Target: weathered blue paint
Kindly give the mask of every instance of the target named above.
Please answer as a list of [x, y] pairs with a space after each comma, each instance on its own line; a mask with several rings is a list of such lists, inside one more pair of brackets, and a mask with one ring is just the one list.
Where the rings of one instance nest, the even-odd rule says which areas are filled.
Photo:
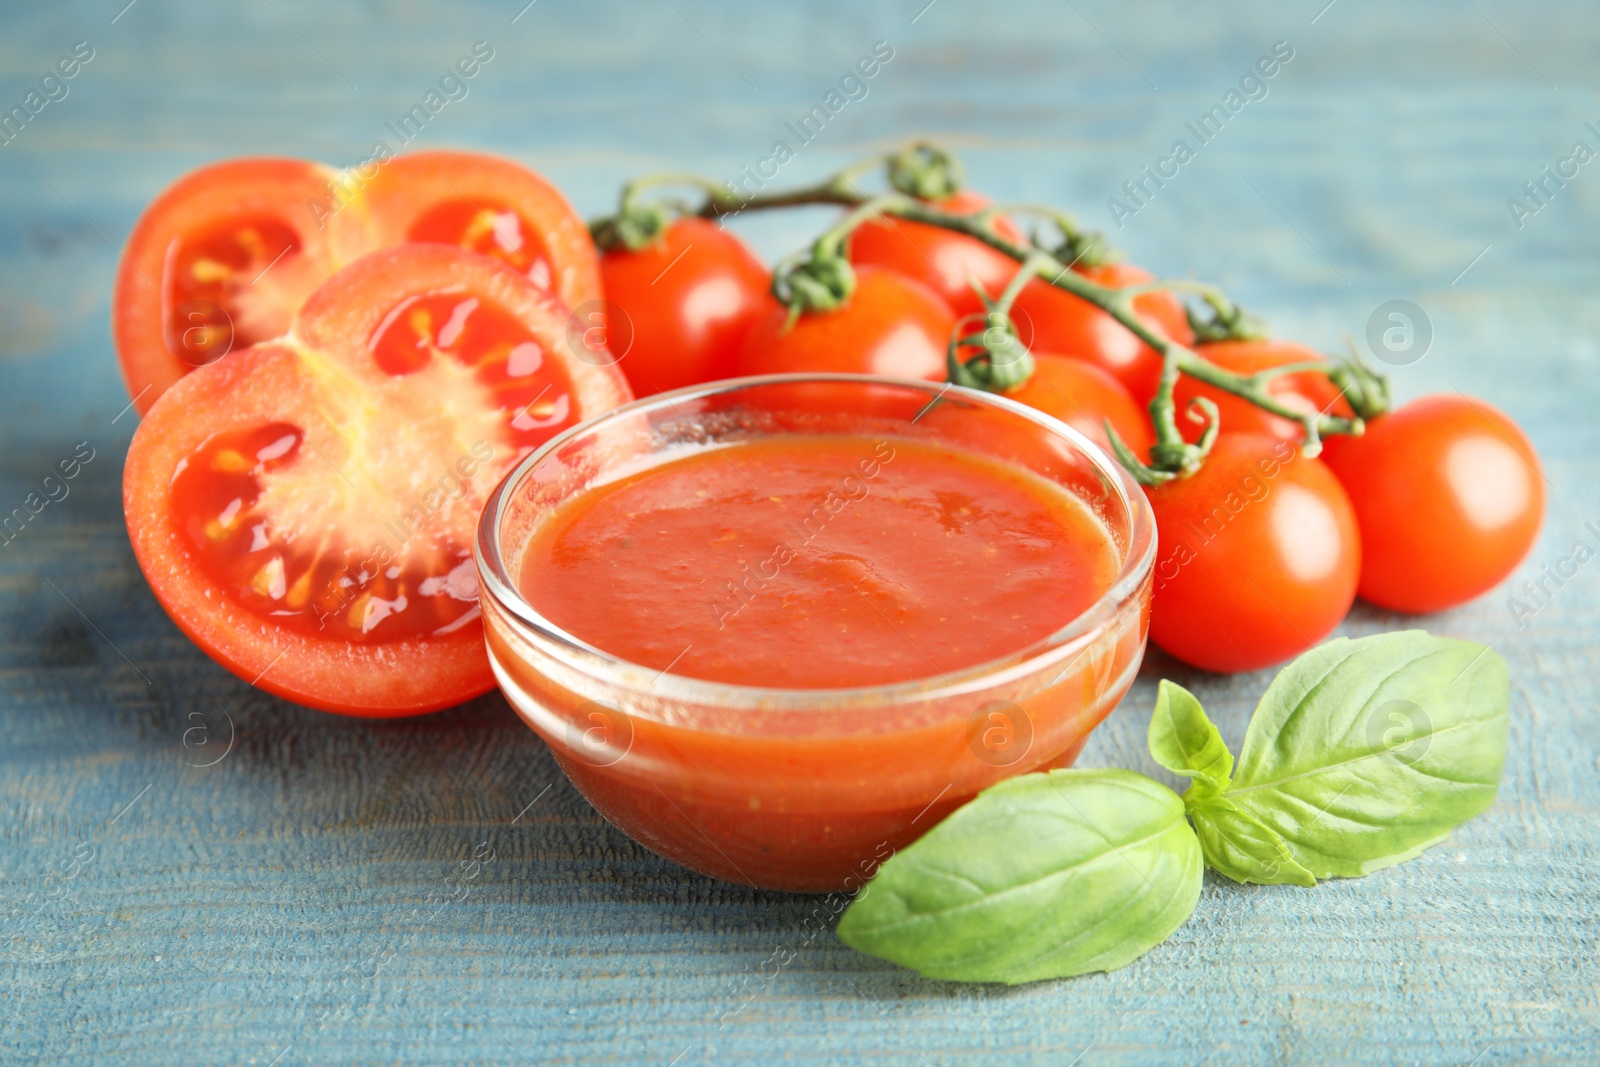
[[[497, 696], [417, 722], [345, 722], [263, 696], [210, 663], [163, 616], [132, 561], [118, 504], [121, 460], [135, 420], [114, 370], [106, 322], [116, 252], [142, 204], [187, 167], [225, 155], [281, 153], [352, 163], [478, 39], [496, 50], [467, 95], [438, 113], [418, 143], [491, 148], [531, 162], [563, 185], [583, 212], [603, 210], [625, 175], [673, 166], [738, 178], [879, 39], [895, 57], [781, 173], [797, 180], [916, 131], [963, 147], [976, 183], [999, 197], [1071, 204], [1090, 225], [1111, 225], [1105, 201], [1159, 158], [1276, 40], [1290, 41], [1295, 57], [1115, 235], [1142, 263], [1219, 281], [1289, 334], [1331, 348], [1391, 297], [1418, 301], [1435, 325], [1428, 357], [1395, 375], [1402, 395], [1457, 388], [1493, 399], [1526, 424], [1549, 465], [1551, 517], [1523, 579], [1563, 555], [1597, 511], [1600, 165], [1588, 165], [1518, 230], [1505, 203], [1600, 121], [1592, 64], [1600, 29], [1592, 3], [1336, 4], [1110, 5], [904, 0], [888, 4], [587, 3], [522, 1], [364, 5], [99, 0], [75, 5], [5, 4], [0, 23], [0, 110], [9, 110], [80, 39], [95, 56], [0, 155], [0, 514], [19, 504], [80, 441], [95, 451], [69, 488], [0, 550], [0, 993], [0, 1046], [8, 1063], [945, 1063], [1572, 1063], [1596, 1061], [1600, 563], [1584, 567], [1520, 630], [1499, 592], [1426, 625], [1495, 645], [1514, 669], [1513, 750], [1496, 808], [1402, 869], [1313, 889], [1246, 889], [1211, 879], [1193, 919], [1170, 942], [1120, 973], [1009, 990], [931, 984], [806, 931], [810, 901], [714, 883], [655, 859], [595, 817]], [[1095, 736], [1083, 761], [1155, 771], [1142, 742], [1155, 679], [1164, 672], [1195, 688], [1234, 742], [1266, 677], [1200, 678], [1154, 653], [1129, 701]], [[748, 224], [767, 254], [795, 248], [822, 215], [807, 213]], [[1345, 630], [1365, 634], [1403, 621], [1360, 608]]]

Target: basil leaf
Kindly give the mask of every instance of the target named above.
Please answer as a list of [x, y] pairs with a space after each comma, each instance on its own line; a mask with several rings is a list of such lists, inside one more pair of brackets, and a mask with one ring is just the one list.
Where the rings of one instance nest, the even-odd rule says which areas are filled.
[[1297, 861], [1281, 837], [1272, 829], [1236, 805], [1225, 796], [1213, 796], [1202, 800], [1189, 810], [1207, 865], [1225, 876], [1242, 883], [1316, 885], [1316, 877]]
[[991, 787], [885, 863], [843, 914], [836, 933], [849, 946], [936, 978], [1013, 984], [1120, 968], [1163, 941], [1188, 918], [1198, 898], [1203, 872], [1202, 854], [1178, 796], [1164, 786], [1129, 770], [1056, 770], [1020, 776]]
[[1234, 761], [1219, 732], [1206, 715], [1198, 699], [1182, 687], [1164, 679], [1159, 684], [1157, 698], [1148, 733], [1149, 750], [1157, 762], [1173, 773], [1194, 779], [1194, 783], [1184, 795], [1186, 806], [1191, 806], [1203, 796], [1224, 790], [1229, 784]]
[[1505, 660], [1484, 645], [1409, 631], [1354, 640], [1336, 639], [1300, 657], [1275, 678], [1253, 714], [1230, 788], [1220, 795], [1235, 811], [1199, 806], [1193, 813], [1200, 840], [1211, 843], [1207, 857], [1231, 878], [1248, 866], [1224, 853], [1222, 845], [1250, 854], [1259, 867], [1271, 862], [1271, 854], [1254, 850], [1261, 837], [1241, 815], [1276, 833], [1297, 865], [1317, 878], [1360, 876], [1403, 861], [1443, 839], [1455, 826], [1487, 809], [1495, 798], [1505, 757], [1509, 718], [1509, 682]]

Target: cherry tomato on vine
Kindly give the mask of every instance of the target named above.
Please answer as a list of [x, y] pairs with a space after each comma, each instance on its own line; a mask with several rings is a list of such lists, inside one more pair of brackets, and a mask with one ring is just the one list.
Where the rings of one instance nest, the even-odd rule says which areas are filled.
[[1327, 461], [1348, 492], [1361, 530], [1363, 553], [1359, 592], [1362, 597], [1381, 606], [1408, 613], [1437, 612], [1475, 598], [1506, 578], [1530, 551], [1543, 519], [1545, 490], [1539, 461], [1527, 437], [1509, 417], [1482, 401], [1454, 394], [1423, 397], [1368, 422], [1363, 436], [1347, 438]]
[[[848, 251], [851, 264], [883, 266], [924, 284], [945, 299], [957, 316], [981, 313], [985, 306], [972, 285], [975, 280], [992, 300], [1000, 294], [1019, 268], [1017, 261], [974, 238], [928, 224], [885, 216], [869, 220], [851, 232]], [[953, 214], [972, 215], [989, 205], [989, 198], [965, 189], [932, 205]], [[1025, 244], [1024, 236], [1011, 220], [1002, 216], [995, 219], [995, 230], [1013, 243]]]
[[880, 267], [864, 266], [857, 269], [855, 290], [846, 302], [832, 311], [803, 313], [790, 325], [788, 308], [774, 305], [756, 319], [735, 365], [740, 375], [805, 372], [843, 372], [940, 381], [946, 378], [946, 347], [955, 326], [955, 317], [943, 299], [922, 284]]
[[237, 351], [180, 379], [149, 411], [133, 437], [124, 473], [124, 503], [130, 541], [153, 592], [179, 628], [221, 665], [271, 693], [320, 709], [378, 718], [419, 713], [458, 703], [494, 686], [483, 643], [472, 549], [481, 504], [513, 464], [559, 430], [631, 398], [620, 371], [579, 360], [566, 346], [568, 312], [558, 300], [502, 261], [452, 247], [412, 244], [371, 254], [329, 277], [301, 306], [286, 337]]
[[777, 306], [768, 291], [771, 279], [766, 269], [742, 241], [714, 223], [695, 217], [674, 221], [655, 243], [634, 252], [623, 248], [603, 252], [600, 263], [606, 299], [606, 341], [638, 397], [731, 376], [746, 335], [762, 312]]
[[[1053, 353], [1093, 363], [1116, 377], [1141, 405], [1150, 402], [1157, 390], [1162, 369], [1162, 357], [1106, 312], [1044, 280], [1036, 279], [1023, 288], [1011, 310], [1019, 337], [1031, 349]], [[1194, 338], [1182, 302], [1170, 292], [1149, 292], [1134, 297], [1135, 312], [1150, 328], [1186, 346]], [[1114, 263], [1082, 268], [1078, 272], [1099, 285], [1121, 288], [1150, 282], [1154, 276], [1141, 268], [1127, 264]]]
[[598, 266], [586, 228], [555, 188], [527, 168], [489, 155], [432, 150], [379, 160], [345, 171], [294, 159], [237, 159], [204, 166], [179, 179], [146, 207], [127, 241], [113, 296], [113, 333], [124, 381], [141, 415], [183, 375], [232, 351], [281, 336], [309, 293], [338, 268], [369, 251], [408, 242], [444, 243], [469, 248], [501, 259], [573, 307], [599, 297]]
[[[1249, 401], [1185, 375], [1181, 375], [1173, 394], [1180, 430], [1188, 441], [1195, 442], [1203, 428], [1183, 416], [1195, 397], [1209, 397], [1218, 407], [1221, 433], [1262, 434], [1298, 443], [1304, 436], [1302, 425], [1266, 411]], [[1250, 375], [1276, 367], [1309, 362], [1327, 362], [1317, 351], [1295, 342], [1274, 340], [1217, 341], [1195, 347], [1196, 353], [1225, 370], [1241, 375]], [[1287, 374], [1269, 380], [1265, 390], [1278, 401], [1299, 412], [1349, 417], [1353, 414], [1340, 389], [1323, 374], [1307, 371]]]
[[1153, 579], [1150, 638], [1176, 658], [1210, 671], [1235, 672], [1265, 668], [1311, 648], [1329, 634], [1345, 616], [1355, 596], [1362, 555], [1355, 514], [1341, 485], [1324, 463], [1303, 455], [1292, 443], [1260, 435], [1223, 435], [1195, 474], [1146, 490], [1156, 517], [1160, 549]]
[[1123, 386], [1103, 370], [1085, 362], [1047, 354], [1033, 353], [1035, 369], [1027, 381], [1002, 395], [1049, 414], [1083, 433], [1109, 454], [1112, 450], [1103, 424], [1109, 420], [1123, 442], [1141, 459], [1148, 459], [1148, 450], [1154, 442], [1153, 430], [1148, 416], [1134, 401]]

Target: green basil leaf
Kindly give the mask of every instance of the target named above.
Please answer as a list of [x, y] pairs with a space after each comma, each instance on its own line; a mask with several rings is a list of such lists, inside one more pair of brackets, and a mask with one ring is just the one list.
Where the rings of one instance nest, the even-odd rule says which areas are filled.
[[1171, 772], [1194, 779], [1194, 783], [1184, 795], [1186, 806], [1191, 806], [1203, 796], [1223, 791], [1229, 784], [1234, 761], [1219, 732], [1206, 715], [1198, 699], [1182, 687], [1164, 679], [1159, 684], [1157, 698], [1148, 733], [1148, 745], [1155, 760]]
[[[1506, 661], [1485, 646], [1407, 630], [1354, 640], [1336, 639], [1300, 657], [1275, 678], [1252, 716], [1231, 786], [1221, 795], [1242, 815], [1277, 833], [1296, 863], [1317, 878], [1360, 876], [1403, 861], [1443, 839], [1455, 826], [1487, 809], [1495, 798], [1505, 757], [1509, 718], [1509, 685]], [[1239, 848], [1250, 847], [1237, 819], [1214, 821], [1204, 839], [1230, 838]]]
[[1225, 876], [1242, 883], [1316, 885], [1316, 877], [1296, 860], [1283, 840], [1275, 831], [1236, 805], [1225, 796], [1211, 796], [1190, 807], [1190, 815], [1207, 865]]
[[1163, 941], [1188, 918], [1198, 898], [1204, 868], [1200, 848], [1178, 797], [1164, 786], [1129, 770], [1056, 770], [1020, 776], [991, 787], [885, 863], [843, 914], [836, 933], [849, 946], [940, 979], [1014, 984], [1119, 968]]

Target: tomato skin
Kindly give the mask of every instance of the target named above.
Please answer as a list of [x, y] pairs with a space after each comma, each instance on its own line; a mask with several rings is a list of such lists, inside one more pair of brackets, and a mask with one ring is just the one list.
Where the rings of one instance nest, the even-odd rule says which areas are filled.
[[[1017, 298], [1012, 311], [1019, 337], [1031, 348], [1094, 363], [1117, 378], [1140, 404], [1146, 404], [1156, 394], [1163, 365], [1159, 354], [1101, 309], [1041, 279], [1028, 282]], [[1135, 296], [1133, 303], [1140, 318], [1155, 331], [1185, 346], [1193, 343], [1193, 334], [1181, 301], [1170, 292], [1151, 292]], [[1080, 274], [1099, 285], [1118, 288], [1147, 283], [1155, 277], [1139, 267], [1119, 262], [1079, 269]]]
[[[882, 266], [920, 282], [941, 296], [958, 316], [984, 312], [984, 304], [971, 285], [976, 279], [991, 299], [998, 297], [1017, 271], [1019, 262], [976, 239], [925, 223], [885, 217], [871, 219], [857, 227], [849, 239], [849, 258], [852, 264]], [[931, 205], [953, 214], [972, 215], [988, 206], [991, 201], [981, 194], [964, 190]], [[1013, 221], [1002, 216], [995, 220], [995, 230], [1013, 243], [1024, 244], [1024, 237]]]
[[[630, 395], [620, 371], [579, 361], [564, 349], [567, 310], [551, 295], [496, 260], [455, 248], [411, 245], [377, 252], [333, 275], [306, 300], [286, 338], [237, 351], [180, 379], [151, 409], [135, 433], [124, 469], [124, 505], [130, 541], [151, 589], [178, 627], [218, 663], [260, 688], [309, 707], [363, 717], [411, 715], [449, 707], [494, 686], [469, 590], [451, 594], [455, 621], [441, 629], [426, 621], [384, 638], [385, 613], [350, 637], [344, 613], [372, 583], [363, 576], [343, 594], [324, 576], [384, 570], [448, 560], [430, 576], [467, 565], [481, 501], [542, 431], [518, 423], [531, 399], [515, 391], [516, 381], [565, 383], [571, 422], [626, 401]], [[203, 514], [181, 495], [199, 475], [216, 482], [241, 468], [203, 465], [210, 442], [287, 422], [303, 435], [300, 463], [277, 498], [299, 516], [260, 510], [265, 552], [288, 580], [271, 593], [294, 617], [252, 608], [239, 583], [219, 579], [217, 558], [200, 545]], [[386, 370], [373, 340], [407, 317], [393, 313], [443, 295], [490, 304], [541, 341], [539, 361], [484, 341], [498, 363], [464, 361], [437, 373]], [[327, 558], [317, 581], [305, 578], [312, 599], [283, 600], [285, 587]], [[435, 592], [410, 586], [419, 613]], [[318, 595], [336, 597], [330, 611], [310, 610]], [[443, 328], [464, 336], [473, 328], [455, 323]], [[225, 511], [224, 526], [240, 513], [236, 502]], [[351, 515], [366, 519], [359, 533], [351, 529]], [[249, 568], [265, 556], [243, 555]]]
[[146, 207], [129, 236], [118, 271], [112, 302], [112, 332], [124, 381], [140, 415], [148, 411], [160, 394], [196, 366], [215, 358], [215, 353], [172, 349], [167, 341], [168, 316], [181, 310], [170, 306], [175, 253], [187, 236], [244, 219], [277, 218], [295, 232], [301, 246], [258, 276], [255, 268], [244, 273], [237, 282], [251, 300], [254, 337], [238, 322], [244, 341], [239, 347], [274, 337], [286, 326], [302, 301], [335, 267], [333, 246], [306, 203], [325, 197], [327, 183], [337, 176], [336, 170], [302, 160], [275, 158], [242, 158], [203, 166], [178, 179]]
[[833, 311], [802, 314], [790, 327], [788, 309], [774, 305], [755, 321], [735, 365], [740, 376], [813, 371], [869, 374], [911, 379], [946, 380], [946, 347], [957, 320], [946, 303], [926, 286], [883, 268], [864, 266], [856, 270], [856, 287], [849, 300]]
[[[1186, 440], [1195, 442], [1204, 428], [1186, 417], [1190, 402], [1197, 397], [1210, 398], [1218, 407], [1221, 433], [1260, 434], [1298, 443], [1305, 435], [1300, 424], [1273, 414], [1248, 401], [1186, 375], [1181, 375], [1173, 393], [1179, 428]], [[1196, 353], [1218, 366], [1239, 375], [1250, 375], [1275, 367], [1308, 362], [1326, 362], [1324, 357], [1313, 349], [1289, 340], [1218, 341], [1195, 347]], [[1298, 411], [1349, 417], [1353, 414], [1340, 389], [1324, 375], [1307, 370], [1270, 379], [1265, 389], [1277, 400]]]
[[770, 277], [765, 267], [741, 240], [713, 222], [696, 218], [674, 220], [657, 241], [637, 252], [621, 248], [602, 253], [600, 267], [606, 302], [605, 326], [612, 351], [637, 397], [732, 376], [741, 347], [757, 316], [776, 305], [769, 293]]
[[1359, 595], [1375, 604], [1405, 613], [1433, 613], [1471, 600], [1503, 581], [1528, 554], [1540, 530], [1545, 504], [1544, 479], [1535, 451], [1523, 432], [1510, 418], [1487, 403], [1456, 394], [1421, 397], [1367, 423], [1364, 435], [1346, 439], [1327, 462], [1348, 492], [1362, 533], [1363, 553]]
[[1210, 671], [1235, 672], [1264, 668], [1303, 652], [1325, 638], [1347, 614], [1356, 593], [1362, 551], [1355, 515], [1346, 494], [1327, 466], [1300, 453], [1293, 444], [1266, 436], [1222, 435], [1197, 474], [1146, 490], [1156, 517], [1160, 547], [1156, 568], [1149, 637], [1176, 658]]
[[1139, 457], [1146, 458], [1155, 438], [1149, 418], [1118, 381], [1093, 364], [1054, 355], [1034, 353], [1035, 370], [1027, 381], [1003, 395], [1033, 407], [1066, 423], [1084, 434], [1109, 455], [1112, 451], [1103, 423], [1108, 420], [1126, 445]]

